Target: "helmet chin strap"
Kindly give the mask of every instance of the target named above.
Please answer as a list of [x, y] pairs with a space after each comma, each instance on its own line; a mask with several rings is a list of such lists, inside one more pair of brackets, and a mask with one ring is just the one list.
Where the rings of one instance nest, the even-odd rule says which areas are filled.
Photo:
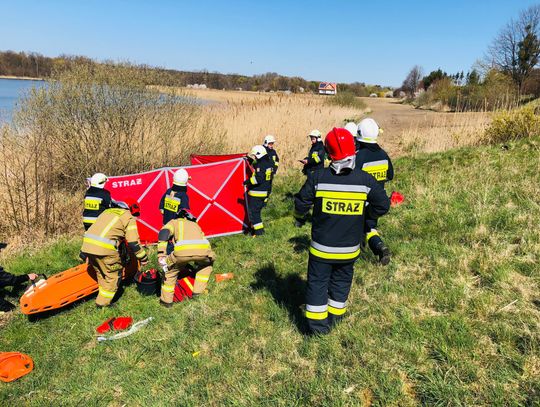
[[332, 169], [337, 173], [335, 174], [340, 174], [343, 170], [348, 169], [353, 170], [355, 167], [355, 163], [356, 157], [357, 156], [353, 155], [340, 160], [334, 161], [332, 161], [330, 165]]

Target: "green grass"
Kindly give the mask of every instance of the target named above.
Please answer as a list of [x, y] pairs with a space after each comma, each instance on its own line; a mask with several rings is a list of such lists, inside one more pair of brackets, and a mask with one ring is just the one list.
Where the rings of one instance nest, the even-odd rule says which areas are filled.
[[[212, 242], [218, 256], [215, 272], [235, 272], [235, 280], [209, 284], [210, 294], [199, 300], [179, 304], [169, 310], [159, 307], [157, 298], [142, 297], [129, 285], [113, 310], [96, 310], [90, 300], [51, 317], [31, 322], [17, 311], [0, 331], [0, 350], [18, 350], [32, 355], [36, 370], [16, 382], [0, 385], [0, 405], [213, 405], [323, 406], [368, 405], [540, 405], [540, 236], [538, 232], [540, 213], [540, 142], [537, 138], [508, 144], [509, 150], [494, 146], [400, 159], [395, 162], [397, 178], [388, 188], [403, 192], [407, 201], [379, 222], [385, 239], [395, 254], [390, 267], [380, 267], [369, 253], [357, 262], [348, 316], [329, 336], [306, 338], [300, 333], [304, 326], [301, 310], [305, 281], [309, 225], [297, 230], [292, 225], [290, 192], [298, 190], [302, 177], [278, 175], [278, 185], [263, 215], [268, 234], [256, 240], [240, 235], [218, 239]], [[61, 241], [35, 255], [9, 259], [5, 268], [18, 273], [46, 270], [49, 274], [77, 263], [78, 241]], [[143, 330], [130, 337], [112, 343], [96, 344], [95, 329], [106, 317], [129, 314], [137, 320], [152, 316], [156, 319]]]

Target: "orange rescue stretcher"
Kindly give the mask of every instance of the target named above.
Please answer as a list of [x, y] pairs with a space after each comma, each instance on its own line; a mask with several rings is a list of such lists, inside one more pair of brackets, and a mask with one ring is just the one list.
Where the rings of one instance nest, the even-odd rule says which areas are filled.
[[[96, 274], [92, 267], [87, 264], [82, 264], [38, 281], [31, 285], [20, 298], [20, 305], [22, 313], [28, 315], [34, 314], [61, 308], [74, 302], [91, 295], [98, 291], [98, 286]], [[131, 257], [131, 262], [122, 270], [122, 279], [132, 278], [139, 269], [139, 263], [133, 254]]]

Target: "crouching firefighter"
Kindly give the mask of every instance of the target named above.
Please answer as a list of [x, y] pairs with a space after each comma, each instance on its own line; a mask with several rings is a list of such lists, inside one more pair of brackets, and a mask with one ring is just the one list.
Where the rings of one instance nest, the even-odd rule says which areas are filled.
[[123, 267], [123, 263], [120, 254], [127, 243], [131, 251], [142, 265], [146, 265], [148, 260], [146, 252], [140, 245], [138, 232], [135, 217], [140, 215], [140, 208], [138, 202], [134, 200], [124, 202], [117, 202], [118, 208], [106, 209], [84, 235], [81, 252], [87, 255], [89, 263], [96, 272], [99, 288], [96, 304], [99, 307], [105, 307], [110, 305], [119, 287]]
[[[212, 266], [215, 258], [209, 242], [198, 224], [196, 218], [183, 209], [179, 209], [175, 219], [169, 221], [160, 231], [158, 237], [158, 262], [163, 271], [160, 304], [166, 307], [173, 306], [174, 291], [179, 273], [187, 264], [193, 262], [196, 266], [195, 284], [191, 287], [194, 296], [204, 293], [213, 270]], [[167, 246], [170, 241], [175, 246], [171, 253], [167, 253]]]
[[253, 230], [253, 236], [264, 235], [264, 227], [262, 219], [261, 212], [267, 201], [272, 189], [272, 183], [274, 171], [274, 164], [269, 158], [264, 146], [257, 145], [252, 148], [247, 157], [252, 160], [254, 170], [252, 176], [243, 183], [248, 186], [248, 207], [249, 217]]
[[[356, 169], [365, 171], [373, 176], [380, 185], [384, 188], [386, 182], [392, 180], [394, 176], [394, 171], [392, 163], [386, 151], [379, 146], [377, 142], [379, 132], [379, 128], [374, 119], [367, 118], [359, 122], [357, 138]], [[366, 238], [365, 242], [374, 254], [379, 257], [379, 261], [382, 265], [386, 265], [390, 262], [391, 254], [389, 249], [382, 240], [377, 227], [377, 219], [373, 219], [367, 216], [365, 220], [365, 230]]]
[[302, 224], [311, 206], [313, 207], [311, 241], [309, 253], [306, 299], [306, 317], [311, 333], [328, 334], [334, 323], [344, 316], [353, 276], [353, 265], [360, 253], [360, 245], [363, 238], [364, 215], [375, 219], [383, 215], [388, 211], [390, 202], [382, 187], [367, 173], [355, 170], [355, 145], [353, 136], [346, 129], [335, 128], [326, 135], [325, 146], [331, 160], [331, 166], [308, 174], [307, 180], [295, 198], [295, 215], [297, 226]]

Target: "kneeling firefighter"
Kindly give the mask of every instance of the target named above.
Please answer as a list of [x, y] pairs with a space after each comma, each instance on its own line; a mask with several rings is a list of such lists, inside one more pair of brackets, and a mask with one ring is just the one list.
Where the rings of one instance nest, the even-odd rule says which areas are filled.
[[274, 171], [274, 164], [269, 158], [264, 146], [257, 145], [252, 148], [247, 157], [252, 160], [254, 171], [252, 175], [245, 183], [248, 188], [248, 203], [249, 217], [253, 230], [255, 236], [264, 234], [264, 226], [262, 220], [261, 212], [267, 201], [272, 189], [272, 183]]
[[[196, 218], [183, 209], [179, 209], [175, 218], [162, 227], [158, 236], [158, 262], [163, 271], [160, 304], [166, 307], [173, 306], [174, 291], [179, 273], [187, 264], [193, 262], [197, 267], [195, 281], [192, 291], [194, 296], [204, 293], [213, 269], [212, 267], [215, 257], [209, 242], [198, 224]], [[167, 255], [167, 247], [170, 240], [174, 246], [173, 251]]]
[[355, 171], [355, 145], [353, 136], [344, 128], [335, 128], [326, 135], [325, 146], [331, 160], [331, 166], [308, 174], [307, 180], [295, 198], [295, 215], [297, 226], [301, 226], [311, 206], [313, 206], [311, 241], [309, 252], [308, 271], [306, 295], [306, 316], [311, 333], [328, 333], [336, 321], [344, 316], [353, 276], [353, 266], [360, 253], [360, 245], [363, 238], [364, 217], [366, 214], [375, 219], [385, 214], [389, 210], [390, 202], [382, 187], [368, 174], [362, 171]]
[[123, 265], [122, 259], [119, 252], [125, 248], [126, 243], [142, 265], [146, 265], [148, 261], [146, 251], [140, 245], [135, 216], [140, 216], [140, 208], [138, 202], [134, 200], [124, 202], [117, 202], [118, 208], [106, 209], [84, 235], [81, 252], [87, 255], [89, 263], [96, 271], [99, 289], [95, 304], [99, 307], [106, 307], [111, 303], [119, 287]]
[[[386, 183], [394, 178], [394, 171], [392, 163], [388, 155], [385, 150], [381, 148], [377, 142], [380, 130], [378, 124], [371, 118], [366, 118], [361, 121], [358, 127], [356, 161], [356, 168], [372, 175], [380, 185], [384, 188]], [[391, 254], [389, 249], [382, 239], [377, 228], [377, 219], [373, 219], [367, 216], [365, 222], [366, 243], [370, 248], [374, 255], [379, 256], [379, 261], [382, 265], [386, 265], [390, 262]]]

